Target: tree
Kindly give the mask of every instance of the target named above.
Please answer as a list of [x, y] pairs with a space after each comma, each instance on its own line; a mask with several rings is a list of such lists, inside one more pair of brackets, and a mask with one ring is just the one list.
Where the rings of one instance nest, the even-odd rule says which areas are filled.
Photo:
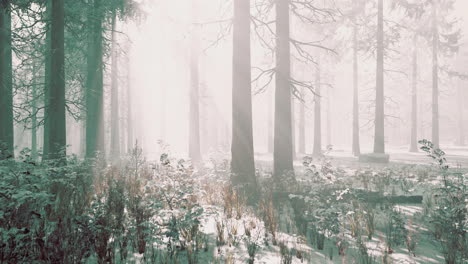
[[254, 190], [256, 185], [253, 140], [252, 115], [251, 68], [250, 25], [250, 0], [234, 0], [233, 40], [233, 59], [232, 92], [232, 135], [231, 154], [232, 158], [231, 163], [232, 180], [234, 184], [243, 184], [250, 185], [250, 189]]
[[118, 47], [116, 35], [116, 27], [117, 13], [115, 10], [112, 16], [111, 49], [111, 58], [112, 62], [111, 67], [111, 135], [110, 156], [113, 161], [119, 160], [120, 156], [120, 129], [119, 122], [120, 118], [119, 111], [119, 87], [118, 64]]
[[104, 123], [103, 100], [103, 17], [104, 15], [103, 8], [99, 0], [90, 1], [88, 20], [89, 36], [87, 67], [86, 116], [86, 158], [95, 158], [97, 153], [104, 154]]
[[383, 0], [378, 0], [378, 13], [377, 17], [378, 21], [377, 26], [377, 50], [376, 73], [376, 89], [375, 112], [375, 120], [374, 149], [374, 153], [385, 153], [385, 138], [384, 121], [385, 117], [384, 110], [384, 39]]
[[361, 153], [360, 147], [359, 124], [359, 82], [358, 78], [359, 74], [358, 61], [358, 29], [356, 23], [353, 26], [353, 110], [352, 133], [352, 152], [354, 156], [359, 156]]
[[274, 152], [274, 165], [273, 172], [275, 177], [279, 177], [290, 174], [294, 175], [293, 159], [292, 154], [293, 150], [292, 137], [291, 93], [290, 72], [290, 29], [289, 0], [276, 0], [276, 56], [275, 97]]
[[418, 35], [414, 34], [413, 41], [413, 45], [412, 68], [412, 75], [411, 106], [411, 130], [410, 147], [409, 152], [418, 152], [417, 124], [418, 120], [418, 113], [417, 115], [418, 107], [417, 109], [418, 101], [417, 97], [418, 71], [418, 50], [417, 52]]
[[64, 0], [52, 0], [51, 17], [51, 61], [50, 86], [48, 102], [48, 111], [47, 115], [49, 119], [49, 134], [50, 136], [48, 144], [49, 152], [47, 159], [56, 159], [63, 158], [66, 153], [66, 136], [65, 83], [65, 57], [64, 34]]
[[[199, 51], [200, 42], [199, 37], [200, 39], [199, 26], [195, 24], [191, 36], [190, 67], [190, 107], [189, 130], [189, 156], [194, 164], [200, 163], [202, 159], [200, 147], [200, 99], [199, 95], [200, 91], [199, 70], [199, 63], [200, 49]], [[197, 10], [197, 5], [194, 0], [192, 6], [192, 10], [194, 19], [194, 23], [198, 17]]]
[[0, 59], [1, 57], [0, 66], [0, 160], [6, 159], [14, 157], [14, 137], [13, 114], [12, 68], [12, 54], [11, 15], [11, 4], [9, 0], [1, 0], [0, 5]]

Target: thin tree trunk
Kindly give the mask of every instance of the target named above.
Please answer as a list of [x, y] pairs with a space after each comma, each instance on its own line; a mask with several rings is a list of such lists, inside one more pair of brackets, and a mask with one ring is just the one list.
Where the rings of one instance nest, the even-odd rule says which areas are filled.
[[119, 94], [118, 65], [118, 55], [116, 35], [116, 24], [117, 14], [114, 12], [112, 20], [112, 50], [111, 79], [111, 138], [110, 153], [110, 157], [114, 162], [120, 158], [120, 137], [119, 114]]
[[88, 63], [88, 89], [87, 94], [86, 133], [86, 158], [95, 158], [98, 153], [103, 157], [105, 148], [104, 139], [104, 123], [103, 100], [103, 41], [102, 16], [100, 2], [96, 0], [91, 8], [89, 20], [91, 33], [90, 39]]
[[377, 56], [376, 79], [376, 90], [375, 113], [375, 124], [374, 147], [374, 153], [385, 153], [385, 140], [384, 121], [385, 117], [384, 112], [384, 42], [383, 19], [383, 0], [378, 0], [378, 15], [377, 38]]
[[49, 129], [49, 152], [48, 159], [56, 159], [63, 158], [66, 154], [66, 132], [65, 87], [65, 76], [64, 35], [64, 0], [54, 0], [52, 3], [51, 15], [52, 19], [51, 24], [51, 53], [51, 60], [50, 88], [48, 105]]
[[290, 29], [289, 0], [276, 0], [276, 69], [275, 92], [275, 120], [274, 125], [275, 129], [274, 138], [274, 176], [278, 178], [287, 175], [294, 176], [293, 160], [292, 153], [293, 151], [291, 119], [291, 94], [290, 71]]
[[253, 134], [251, 80], [251, 52], [250, 29], [250, 0], [234, 0], [233, 48], [232, 110], [232, 135], [231, 152], [232, 158], [231, 162], [232, 182], [236, 184], [248, 185], [249, 190], [253, 191], [256, 187], [253, 138]]
[[13, 112], [12, 72], [12, 50], [11, 25], [10, 0], [1, 0], [0, 5], [0, 58], [2, 58], [0, 62], [0, 160], [11, 158], [14, 158], [14, 135]]
[[358, 30], [356, 25], [354, 25], [353, 30], [353, 131], [352, 152], [354, 156], [359, 156], [361, 153], [360, 149], [359, 114], [359, 90], [358, 81], [359, 83], [358, 74], [359, 71], [358, 66], [358, 47], [357, 30]]
[[31, 128], [31, 156], [32, 160], [36, 160], [37, 158], [37, 92], [36, 73], [36, 69], [33, 61], [33, 66], [32, 70], [33, 74], [32, 95], [32, 107]]
[[134, 147], [135, 141], [134, 143], [133, 122], [132, 102], [131, 91], [131, 73], [130, 60], [128, 56], [127, 57], [127, 81], [126, 85], [127, 105], [127, 152], [131, 154], [131, 151]]
[[303, 101], [299, 102], [300, 103], [299, 110], [299, 123], [298, 148], [298, 153], [303, 154], [305, 154], [305, 144], [306, 146], [305, 137], [305, 103], [306, 98], [304, 88], [301, 88], [301, 92], [302, 98]]
[[321, 156], [322, 154], [322, 142], [321, 115], [321, 78], [320, 63], [319, 61], [316, 70], [316, 83], [314, 99], [314, 136], [313, 155], [316, 156]]
[[[200, 147], [200, 99], [199, 94], [200, 90], [199, 71], [199, 58], [200, 54], [199, 45], [199, 29], [196, 25], [192, 33], [190, 61], [190, 109], [189, 132], [189, 156], [194, 164], [200, 163], [202, 159]], [[193, 2], [194, 24], [197, 17], [197, 9], [196, 4], [197, 3]]]
[[432, 143], [434, 144], [435, 148], [439, 148], [439, 104], [438, 102], [439, 98], [438, 75], [438, 61], [439, 39], [439, 32], [437, 24], [437, 7], [434, 1], [432, 8], [432, 14], [433, 18], [432, 19], [433, 49], [432, 74], [432, 82], [433, 87], [432, 92]]
[[417, 40], [418, 38], [416, 33], [413, 38], [413, 57], [412, 88], [412, 100], [411, 121], [411, 125], [410, 152], [418, 152], [417, 137], [417, 131], [418, 118], [417, 110], [418, 112], [417, 89], [418, 67], [417, 44]]

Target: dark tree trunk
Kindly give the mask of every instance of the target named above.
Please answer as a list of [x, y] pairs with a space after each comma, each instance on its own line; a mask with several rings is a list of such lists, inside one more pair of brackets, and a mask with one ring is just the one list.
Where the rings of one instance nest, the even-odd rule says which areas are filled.
[[[44, 111], [43, 137], [43, 159], [46, 159], [49, 154], [49, 137], [50, 139], [49, 130], [50, 132], [49, 126], [48, 109], [50, 89], [51, 55], [51, 25], [49, 21], [46, 21], [46, 33], [45, 37], [44, 60]], [[51, 11], [52, 5], [51, 0], [47, 0], [46, 5], [46, 11], [45, 11], [47, 19], [50, 20], [51, 18]]]
[[375, 113], [375, 124], [374, 147], [374, 153], [385, 153], [385, 140], [384, 121], [385, 117], [384, 112], [384, 42], [383, 19], [383, 0], [378, 0], [378, 15], [377, 38], [377, 55], [376, 78], [376, 90]]
[[[189, 156], [194, 164], [199, 164], [202, 159], [201, 153], [200, 138], [200, 97], [199, 95], [200, 91], [199, 68], [199, 58], [200, 54], [199, 45], [199, 29], [196, 25], [192, 33], [190, 60], [190, 108], [189, 131]], [[194, 2], [193, 4], [194, 20], [196, 20], [197, 16], [197, 4]]]
[[306, 146], [305, 137], [305, 102], [306, 98], [304, 89], [302, 87], [301, 91], [302, 99], [304, 101], [298, 102], [300, 103], [299, 108], [299, 123], [298, 142], [298, 153], [303, 154], [305, 154], [305, 144]]
[[49, 130], [49, 152], [48, 159], [56, 159], [63, 158], [66, 154], [66, 131], [65, 86], [65, 76], [64, 35], [64, 0], [55, 0], [52, 2], [51, 17], [52, 18], [51, 25], [51, 60], [50, 86], [48, 106]]
[[415, 33], [413, 40], [413, 46], [412, 79], [412, 99], [411, 108], [412, 106], [411, 115], [411, 129], [410, 148], [410, 152], [418, 152], [417, 126], [418, 122], [417, 113], [418, 109], [417, 90], [418, 67], [417, 44], [417, 36]]
[[232, 159], [231, 164], [232, 180], [234, 184], [249, 185], [253, 190], [256, 186], [254, 156], [252, 117], [251, 70], [250, 23], [250, 0], [234, 0], [233, 48], [232, 110], [232, 138], [231, 151]]
[[432, 73], [432, 134], [432, 143], [434, 144], [435, 148], [439, 148], [439, 98], [438, 75], [438, 62], [439, 40], [439, 32], [437, 24], [437, 7], [435, 3], [433, 3], [432, 9], [432, 27], [433, 41], [432, 45], [433, 50]]
[[11, 23], [10, 0], [1, 0], [0, 5], [0, 59], [1, 57], [0, 66], [0, 160], [11, 158], [14, 158], [14, 135], [13, 112], [13, 102], [12, 79], [12, 50]]
[[352, 152], [354, 156], [359, 156], [361, 153], [360, 149], [359, 114], [359, 85], [358, 74], [359, 70], [358, 65], [358, 41], [357, 30], [358, 30], [356, 25], [354, 25], [353, 30], [353, 121], [352, 148]]
[[285, 175], [294, 176], [293, 160], [292, 153], [293, 151], [291, 119], [291, 94], [290, 71], [290, 29], [289, 0], [276, 0], [276, 69], [275, 92], [275, 120], [274, 125], [275, 129], [274, 138], [274, 177], [281, 177]]
[[314, 100], [314, 136], [313, 155], [316, 156], [321, 156], [322, 154], [322, 140], [321, 117], [321, 80], [320, 61], [316, 67], [316, 80]]
[[104, 155], [104, 123], [103, 100], [103, 43], [102, 12], [100, 4], [100, 1], [94, 1], [93, 7], [91, 7], [89, 19], [90, 31], [90, 35], [89, 52], [87, 65], [88, 69], [87, 76], [88, 74], [87, 84], [86, 107], [87, 111], [86, 116], [86, 158], [95, 158], [97, 154]]
[[110, 153], [110, 157], [114, 162], [120, 158], [120, 137], [119, 114], [119, 91], [118, 68], [118, 55], [116, 35], [116, 24], [117, 14], [114, 12], [112, 20], [112, 50], [111, 79], [111, 138]]

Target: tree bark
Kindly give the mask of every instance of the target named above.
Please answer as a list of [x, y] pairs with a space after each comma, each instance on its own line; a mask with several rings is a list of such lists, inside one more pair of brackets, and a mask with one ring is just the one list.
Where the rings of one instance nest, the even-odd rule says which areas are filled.
[[50, 92], [50, 88], [51, 56], [51, 27], [50, 23], [51, 17], [52, 0], [46, 0], [46, 9], [45, 14], [47, 19], [45, 23], [46, 23], [45, 41], [44, 56], [44, 108], [43, 137], [43, 159], [47, 159], [49, 152], [49, 140], [50, 136], [49, 134], [50, 128], [49, 130], [48, 105], [48, 100]]
[[433, 50], [432, 71], [432, 116], [432, 143], [434, 144], [435, 148], [439, 148], [439, 98], [438, 75], [438, 67], [439, 67], [438, 63], [439, 41], [439, 32], [437, 24], [437, 7], [434, 1], [432, 7], [432, 27], [433, 41], [432, 45]]
[[14, 158], [14, 134], [13, 111], [12, 70], [12, 52], [11, 21], [10, 0], [1, 0], [0, 5], [0, 58], [2, 58], [0, 62], [0, 160]]
[[34, 62], [33, 63], [32, 71], [33, 73], [32, 96], [32, 106], [31, 127], [31, 156], [32, 160], [36, 160], [38, 155], [37, 148], [37, 96], [36, 69]]
[[412, 104], [411, 117], [411, 129], [410, 148], [409, 152], [418, 152], [417, 133], [418, 115], [417, 113], [418, 109], [417, 90], [418, 68], [417, 44], [418, 37], [416, 33], [413, 38], [413, 46], [412, 79], [412, 101], [411, 106]]
[[359, 156], [361, 153], [360, 149], [359, 114], [359, 89], [358, 82], [359, 84], [358, 74], [359, 70], [358, 65], [358, 38], [357, 34], [358, 30], [356, 25], [354, 25], [353, 30], [353, 123], [352, 148], [352, 152], [354, 156]]
[[[199, 69], [199, 60], [200, 52], [199, 48], [200, 42], [199, 37], [199, 29], [197, 25], [195, 25], [192, 34], [190, 60], [190, 109], [189, 132], [189, 156], [194, 164], [199, 164], [202, 159], [201, 153], [200, 138], [200, 98], [199, 94], [200, 90]], [[194, 23], [196, 22], [197, 16], [197, 7], [194, 1], [192, 7], [194, 14]]]
[[293, 160], [292, 153], [293, 152], [291, 118], [291, 94], [290, 71], [290, 29], [289, 0], [276, 0], [276, 69], [275, 92], [275, 126], [274, 141], [274, 167], [273, 172], [275, 177], [281, 177], [287, 175], [294, 176]]
[[48, 138], [49, 152], [48, 159], [60, 159], [65, 157], [66, 153], [66, 131], [65, 86], [65, 76], [64, 35], [64, 0], [55, 0], [52, 2], [51, 17], [51, 61], [50, 86], [48, 106], [49, 130], [49, 140]]
[[119, 114], [119, 91], [118, 68], [118, 47], [116, 37], [116, 24], [117, 14], [115, 11], [112, 18], [112, 46], [111, 79], [111, 138], [110, 153], [110, 157], [113, 161], [117, 161], [120, 157], [120, 137]]
[[100, 1], [95, 0], [91, 7], [89, 19], [90, 33], [89, 52], [87, 64], [88, 70], [87, 75], [87, 84], [86, 107], [87, 111], [86, 116], [86, 158], [95, 158], [99, 154], [102, 158], [105, 153], [104, 134], [103, 90], [103, 42], [102, 13]]
[[316, 70], [316, 82], [314, 100], [314, 139], [313, 152], [313, 156], [321, 156], [322, 154], [322, 140], [321, 117], [321, 76], [320, 63], [319, 61]]
[[374, 153], [385, 153], [385, 140], [384, 121], [385, 117], [384, 112], [384, 42], [383, 19], [383, 0], [378, 0], [378, 15], [377, 38], [377, 55], [376, 78], [376, 90], [375, 113], [375, 124], [374, 147]]
[[253, 140], [252, 115], [251, 73], [251, 54], [250, 31], [250, 0], [234, 0], [233, 48], [233, 67], [232, 100], [232, 138], [231, 151], [232, 159], [231, 163], [232, 181], [235, 184], [249, 185], [252, 190], [256, 187]]

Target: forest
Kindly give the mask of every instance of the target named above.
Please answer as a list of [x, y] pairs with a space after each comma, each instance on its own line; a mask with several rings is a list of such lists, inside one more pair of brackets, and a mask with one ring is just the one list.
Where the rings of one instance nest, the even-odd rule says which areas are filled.
[[253, 264], [345, 263], [367, 264], [468, 263], [468, 105], [468, 0], [0, 0], [0, 263], [62, 263]]

